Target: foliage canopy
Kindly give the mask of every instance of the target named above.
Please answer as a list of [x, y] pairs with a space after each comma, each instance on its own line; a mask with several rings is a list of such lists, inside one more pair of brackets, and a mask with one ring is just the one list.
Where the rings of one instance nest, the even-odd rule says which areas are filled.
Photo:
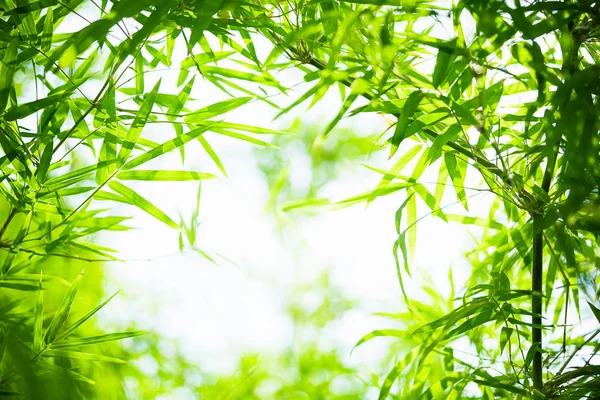
[[[390, 124], [382, 140], [394, 164], [391, 168], [370, 167], [382, 176], [379, 186], [340, 204], [370, 203], [380, 196], [402, 193], [395, 219], [398, 234], [393, 247], [402, 292], [415, 245], [419, 207], [427, 206], [430, 214], [445, 221], [485, 227], [481, 245], [470, 254], [473, 271], [457, 298], [437, 299], [438, 309], [407, 298], [406, 330], [381, 329], [366, 335], [358, 344], [382, 336], [398, 337], [407, 346], [381, 385], [379, 397], [416, 398], [595, 398], [600, 396], [600, 368], [597, 364], [599, 304], [600, 162], [599, 158], [600, 14], [597, 1], [523, 1], [331, 0], [309, 1], [164, 0], [108, 1], [0, 0], [0, 205], [0, 293], [4, 301], [0, 311], [0, 395], [22, 393], [38, 399], [36, 379], [58, 375], [89, 383], [90, 361], [121, 362], [113, 357], [84, 350], [90, 345], [136, 336], [142, 332], [80, 334], [79, 327], [106, 303], [72, 316], [81, 279], [47, 266], [54, 259], [74, 259], [88, 263], [114, 259], [109, 250], [91, 243], [90, 236], [100, 231], [125, 229], [125, 217], [107, 215], [100, 202], [119, 202], [139, 208], [176, 230], [195, 247], [195, 224], [179, 223], [137, 192], [133, 181], [199, 181], [216, 177], [204, 171], [155, 169], [157, 157], [177, 150], [185, 160], [185, 144], [197, 140], [223, 175], [226, 169], [208, 140], [216, 134], [266, 147], [274, 147], [262, 137], [284, 132], [230, 121], [223, 115], [256, 100], [264, 102], [284, 114], [306, 103], [317, 104], [330, 89], [338, 89], [343, 100], [312, 147], [321, 145], [345, 116], [379, 112]], [[200, 107], [194, 103], [194, 86], [202, 79], [232, 97]], [[285, 169], [273, 185], [273, 205], [280, 212], [295, 208], [336, 203], [311, 196], [304, 201], [282, 207], [276, 200], [286, 178]], [[496, 196], [487, 216], [471, 215], [469, 191], [489, 191]], [[273, 97], [294, 92], [284, 77], [287, 70], [301, 74], [307, 90], [284, 107]], [[463, 359], [454, 349], [465, 336], [478, 355], [476, 363]], [[152, 73], [162, 69], [179, 70], [176, 88], [168, 86]], [[460, 215], [445, 212], [448, 185], [465, 211]], [[434, 188], [419, 180], [428, 168], [440, 171]], [[69, 287], [57, 293], [46, 294], [56, 281]], [[153, 126], [161, 127], [158, 135], [147, 134]], [[177, 65], [177, 54], [186, 54]]]

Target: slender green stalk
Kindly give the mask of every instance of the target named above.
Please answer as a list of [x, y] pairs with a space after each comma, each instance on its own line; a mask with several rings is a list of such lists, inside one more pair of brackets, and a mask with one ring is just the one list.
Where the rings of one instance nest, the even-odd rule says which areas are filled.
[[534, 355], [532, 367], [534, 389], [541, 390], [543, 385], [542, 368], [542, 331], [541, 327], [542, 321], [542, 294], [543, 272], [543, 230], [539, 229], [539, 232], [536, 228], [540, 226], [543, 215], [536, 215], [534, 218], [533, 257], [532, 268], [532, 347], [538, 347]]

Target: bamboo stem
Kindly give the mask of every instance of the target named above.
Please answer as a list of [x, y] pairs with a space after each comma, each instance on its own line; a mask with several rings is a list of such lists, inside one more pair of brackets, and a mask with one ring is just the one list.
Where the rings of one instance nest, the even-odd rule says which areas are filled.
[[533, 249], [532, 278], [532, 347], [537, 347], [533, 360], [532, 366], [533, 384], [534, 388], [541, 391], [543, 386], [542, 365], [542, 321], [542, 294], [543, 272], [543, 230], [539, 228], [543, 215], [535, 215], [533, 224], [534, 226]]

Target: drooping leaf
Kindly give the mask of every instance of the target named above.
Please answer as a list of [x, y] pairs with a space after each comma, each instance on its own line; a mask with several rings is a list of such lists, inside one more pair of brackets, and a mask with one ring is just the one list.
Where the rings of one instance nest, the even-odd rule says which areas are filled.
[[146, 212], [171, 227], [178, 230], [179, 226], [169, 217], [163, 212], [150, 202], [131, 189], [117, 181], [113, 181], [109, 183], [109, 187], [122, 196], [127, 203], [135, 206]]

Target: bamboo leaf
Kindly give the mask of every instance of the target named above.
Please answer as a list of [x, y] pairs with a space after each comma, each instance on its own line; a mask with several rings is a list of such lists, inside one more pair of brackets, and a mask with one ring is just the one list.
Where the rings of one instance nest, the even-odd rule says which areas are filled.
[[52, 349], [44, 351], [42, 355], [45, 357], [56, 357], [87, 361], [109, 362], [114, 363], [126, 363], [126, 361], [118, 358], [106, 356], [99, 354], [80, 352], [75, 351]]
[[464, 208], [468, 211], [468, 206], [466, 194], [464, 186], [465, 178], [466, 167], [465, 163], [461, 163], [452, 153], [446, 152], [444, 155], [444, 160], [455, 191], [458, 199], [462, 204]]
[[48, 97], [20, 105], [8, 109], [4, 115], [4, 120], [11, 121], [24, 118], [36, 112], [47, 108], [53, 105], [59, 104], [64, 101], [64, 99], [71, 95], [72, 91], [64, 91], [59, 93], [48, 96]]
[[406, 132], [410, 122], [420, 103], [424, 96], [420, 91], [415, 91], [409, 95], [403, 107], [399, 118], [397, 122], [395, 131], [391, 141], [390, 158], [394, 155], [403, 140], [407, 137]]
[[127, 203], [135, 206], [146, 212], [164, 223], [177, 230], [179, 229], [179, 226], [169, 217], [154, 205], [134, 191], [126, 186], [116, 181], [109, 182], [109, 187], [122, 196]]
[[4, 112], [7, 106], [9, 98], [13, 85], [13, 80], [16, 69], [17, 54], [19, 41], [18, 37], [13, 36], [5, 51], [0, 70], [0, 113]]
[[177, 97], [177, 101], [172, 103], [167, 112], [169, 115], [169, 119], [174, 120], [176, 115], [179, 115], [188, 100], [190, 94], [194, 83], [195, 77], [194, 75], [182, 90]]
[[103, 163], [103, 166], [97, 170], [96, 179], [96, 183], [100, 185], [107, 181], [116, 168], [117, 154], [116, 156], [117, 148], [118, 136], [117, 132], [118, 126], [116, 110], [116, 105], [115, 82], [111, 80], [110, 85], [100, 105], [100, 109], [104, 111], [104, 118], [101, 124], [105, 126], [103, 130], [104, 138], [98, 159], [98, 164]]
[[197, 138], [201, 145], [225, 177], [227, 177], [227, 174], [225, 169], [220, 159], [216, 153], [210, 145], [204, 136], [198, 136]]
[[121, 340], [135, 337], [147, 334], [149, 332], [141, 331], [134, 331], [130, 332], [114, 333], [102, 335], [83, 338], [76, 340], [55, 342], [50, 345], [50, 349], [57, 349], [71, 347], [76, 347], [100, 343]]
[[376, 198], [375, 193], [381, 191], [387, 187], [394, 178], [421, 150], [421, 146], [417, 145], [406, 152], [386, 174], [382, 179], [373, 193], [373, 196], [370, 196], [368, 200], [370, 202]]
[[[501, 331], [500, 340], [500, 353], [502, 353], [512, 334], [513, 330], [512, 328], [504, 327], [503, 327]], [[510, 348], [507, 350], [510, 351]]]
[[241, 97], [227, 100], [215, 103], [187, 115], [184, 119], [187, 124], [202, 122], [214, 117], [221, 115], [234, 110], [246, 104], [251, 101], [254, 97]]
[[600, 309], [588, 301], [588, 304], [593, 313], [595, 317], [598, 321], [600, 324]]
[[356, 343], [352, 350], [352, 351], [362, 344], [376, 337], [389, 337], [406, 338], [406, 332], [402, 330], [392, 329], [383, 329], [381, 330], [375, 330], [364, 336]]
[[95, 385], [96, 382], [77, 372], [73, 370], [66, 368], [60, 366], [55, 364], [46, 362], [38, 359], [36, 362], [36, 366], [42, 367], [38, 372], [38, 374], [45, 374], [50, 373], [54, 375], [62, 378], [67, 377], [76, 380], [84, 382], [90, 384]]
[[[44, 19], [44, 23], [41, 38], [41, 47], [42, 51], [46, 52], [50, 50], [52, 44], [52, 40], [54, 25], [54, 15], [52, 6], [48, 6]], [[49, 2], [55, 3], [55, 0], [50, 0]]]
[[386, 377], [380, 390], [378, 400], [383, 400], [387, 399], [393, 385], [404, 368], [405, 366], [403, 361], [396, 363], [395, 365]]
[[466, 225], [473, 225], [500, 230], [506, 229], [504, 225], [498, 222], [478, 217], [457, 215], [453, 214], [446, 214], [446, 218], [450, 221], [457, 222]]
[[160, 78], [152, 90], [149, 94], [148, 94], [134, 119], [134, 120], [129, 130], [118, 154], [118, 165], [121, 166], [127, 161], [131, 152], [136, 144], [141, 133], [152, 111], [152, 108], [156, 100], [161, 82]]
[[448, 68], [453, 58], [453, 54], [454, 52], [452, 48], [455, 46], [456, 40], [447, 42], [449, 44], [448, 48], [439, 48], [437, 57], [432, 78], [432, 85], [436, 88], [442, 84], [446, 78], [447, 74]]
[[128, 170], [143, 164], [172, 150], [177, 148], [194, 139], [197, 138], [212, 127], [212, 124], [208, 124], [192, 130], [157, 146], [151, 150], [127, 162], [122, 168], [124, 170]]
[[91, 310], [67, 328], [57, 337], [57, 341], [61, 341], [67, 338], [70, 334], [102, 308], [118, 294], [116, 291], [115, 293], [93, 309]]
[[34, 325], [32, 350], [34, 355], [38, 353], [42, 349], [43, 345], [43, 296], [42, 277], [42, 273], [40, 273], [39, 278], [39, 286], [36, 303], [35, 309], [34, 320]]
[[217, 178], [214, 174], [191, 171], [171, 171], [149, 170], [134, 170], [132, 171], [124, 171], [117, 174], [117, 178], [123, 180], [134, 180], [157, 181], [179, 181], [200, 180]]
[[83, 271], [76, 279], [58, 307], [52, 319], [46, 334], [45, 340], [48, 344], [52, 343], [63, 329], [69, 315], [71, 308], [76, 296], [83, 276]]

